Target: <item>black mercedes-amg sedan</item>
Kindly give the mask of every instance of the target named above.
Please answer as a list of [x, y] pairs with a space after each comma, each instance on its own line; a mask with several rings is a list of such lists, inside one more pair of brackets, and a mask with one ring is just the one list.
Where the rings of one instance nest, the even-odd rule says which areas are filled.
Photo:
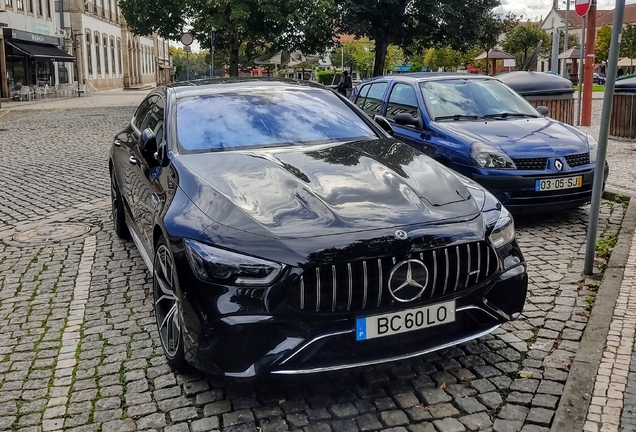
[[514, 221], [506, 209], [484, 188], [392, 137], [392, 121], [377, 116], [374, 121], [348, 100], [321, 86], [301, 82], [278, 80], [221, 79], [162, 86], [152, 91], [139, 106], [127, 127], [114, 138], [109, 161], [114, 228], [120, 238], [132, 237], [153, 277], [154, 311], [163, 350], [173, 368], [192, 365], [206, 372], [235, 377], [249, 377], [263, 373], [294, 374], [346, 368], [408, 358], [478, 338], [520, 315], [527, 292], [526, 265], [515, 238]]

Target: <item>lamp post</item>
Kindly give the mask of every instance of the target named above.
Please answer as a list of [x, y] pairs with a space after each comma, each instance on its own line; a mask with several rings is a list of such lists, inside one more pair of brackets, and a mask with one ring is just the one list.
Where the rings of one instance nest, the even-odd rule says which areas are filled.
[[211, 57], [210, 72], [212, 78], [214, 75], [214, 64], [215, 44], [215, 34], [216, 28], [212, 26], [211, 31]]

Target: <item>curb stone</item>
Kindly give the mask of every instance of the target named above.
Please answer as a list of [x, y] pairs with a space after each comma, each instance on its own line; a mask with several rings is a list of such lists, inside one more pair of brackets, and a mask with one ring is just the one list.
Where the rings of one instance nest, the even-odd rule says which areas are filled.
[[613, 250], [599, 288], [591, 315], [582, 337], [579, 350], [571, 366], [564, 390], [550, 431], [557, 432], [581, 432], [583, 428], [591, 400], [594, 382], [603, 352], [620, 287], [623, 279], [625, 266], [636, 227], [636, 199], [630, 201], [621, 226], [616, 245]]

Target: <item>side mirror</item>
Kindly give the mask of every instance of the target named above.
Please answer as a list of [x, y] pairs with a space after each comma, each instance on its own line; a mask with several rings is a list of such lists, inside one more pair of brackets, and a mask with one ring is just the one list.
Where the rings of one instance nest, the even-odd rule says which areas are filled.
[[152, 129], [147, 128], [142, 132], [141, 139], [141, 151], [147, 153], [152, 154], [157, 151], [157, 146], [156, 137]]
[[373, 119], [381, 128], [391, 136], [393, 136], [394, 135], [394, 131], [391, 125], [387, 119], [381, 116], [377, 115], [375, 115]]
[[419, 119], [411, 114], [409, 113], [400, 113], [395, 116], [394, 121], [399, 125], [406, 126], [410, 125], [415, 126], [417, 127], [419, 123]]
[[544, 106], [539, 106], [535, 108], [537, 109], [537, 111], [541, 114], [545, 116], [547, 115], [549, 111], [548, 107]]

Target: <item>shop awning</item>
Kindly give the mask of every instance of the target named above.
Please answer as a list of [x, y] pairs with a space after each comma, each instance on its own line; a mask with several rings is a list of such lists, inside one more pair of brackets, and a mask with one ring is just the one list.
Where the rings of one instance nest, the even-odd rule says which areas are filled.
[[75, 58], [64, 51], [52, 45], [48, 45], [25, 43], [13, 40], [4, 42], [25, 54], [38, 60], [50, 60], [60, 62], [74, 62]]

